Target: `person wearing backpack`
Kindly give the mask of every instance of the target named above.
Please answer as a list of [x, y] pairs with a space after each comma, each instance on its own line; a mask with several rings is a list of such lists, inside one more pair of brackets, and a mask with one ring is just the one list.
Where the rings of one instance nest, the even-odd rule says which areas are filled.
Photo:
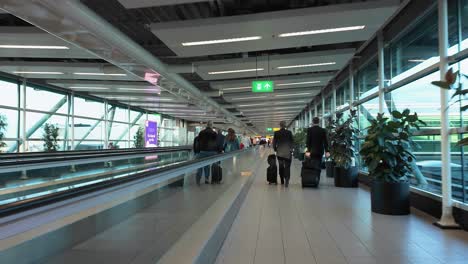
[[281, 120], [280, 125], [280, 130], [275, 132], [272, 144], [278, 160], [279, 174], [280, 174], [281, 184], [285, 184], [285, 187], [288, 187], [289, 183], [290, 175], [290, 169], [292, 160], [293, 138], [292, 132], [286, 129], [286, 122]]
[[[197, 138], [198, 143], [198, 148], [199, 152], [196, 157], [200, 159], [205, 158], [219, 154], [219, 148], [217, 140], [217, 133], [213, 129], [213, 123], [209, 120], [206, 128], [200, 132]], [[199, 169], [196, 176], [196, 182], [199, 186], [202, 175], [203, 173], [205, 177], [205, 183], [209, 185], [210, 167], [209, 165]]]
[[234, 130], [232, 128], [228, 128], [228, 133], [225, 139], [224, 148], [225, 153], [241, 149], [240, 148], [240, 144], [239, 140], [236, 135]]

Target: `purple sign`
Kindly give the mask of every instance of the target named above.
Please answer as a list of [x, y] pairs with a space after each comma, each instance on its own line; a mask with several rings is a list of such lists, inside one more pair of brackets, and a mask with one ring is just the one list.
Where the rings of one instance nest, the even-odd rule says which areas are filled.
[[153, 121], [146, 120], [145, 123], [145, 147], [157, 147], [157, 123]]

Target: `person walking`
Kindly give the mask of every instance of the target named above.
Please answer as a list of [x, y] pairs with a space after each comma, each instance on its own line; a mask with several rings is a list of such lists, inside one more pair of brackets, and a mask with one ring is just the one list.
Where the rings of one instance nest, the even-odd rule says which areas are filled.
[[218, 153], [223, 153], [224, 149], [225, 139], [226, 138], [223, 134], [223, 130], [222, 129], [218, 129], [217, 132], [217, 139]]
[[312, 125], [307, 131], [307, 135], [306, 142], [307, 150], [306, 155], [312, 159], [321, 161], [324, 154], [324, 152], [327, 159], [330, 155], [329, 150], [329, 146], [327, 137], [327, 133], [325, 129], [319, 126], [320, 120], [318, 117], [314, 117], [312, 121]]
[[285, 184], [285, 188], [289, 186], [290, 174], [290, 169], [292, 160], [293, 138], [292, 132], [286, 129], [286, 122], [281, 120], [280, 125], [280, 130], [275, 132], [274, 135], [272, 144], [273, 148], [276, 153], [278, 161], [280, 178], [281, 180], [281, 184]]
[[228, 133], [225, 140], [224, 146], [224, 150], [226, 153], [240, 149], [240, 143], [235, 133], [234, 129], [230, 128], [228, 129]]
[[[212, 127], [213, 125], [212, 121], [208, 121], [206, 128], [199, 133], [198, 138], [198, 145], [199, 152], [196, 157], [199, 159], [208, 157], [213, 156], [218, 154], [220, 150], [217, 140], [218, 134], [214, 131]], [[201, 168], [197, 171], [196, 180], [197, 185], [199, 185], [203, 172], [205, 177], [205, 183], [209, 185], [210, 167], [209, 165]]]
[[244, 131], [244, 134], [243, 134], [241, 142], [244, 146], [244, 148], [248, 148], [251, 147], [251, 140]]

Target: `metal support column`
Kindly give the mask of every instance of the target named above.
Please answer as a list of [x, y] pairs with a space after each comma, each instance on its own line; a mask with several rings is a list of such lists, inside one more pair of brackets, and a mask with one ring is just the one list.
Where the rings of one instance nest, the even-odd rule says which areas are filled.
[[[26, 121], [26, 106], [27, 102], [26, 98], [27, 94], [26, 95], [27, 88], [26, 90], [27, 82], [26, 77], [24, 80], [23, 78], [22, 89], [23, 98], [22, 107], [23, 110], [22, 115], [22, 135], [20, 145], [21, 143], [21, 150], [22, 152], [26, 152], [27, 150], [27, 140]], [[14, 148], [12, 146], [11, 149], [16, 149], [16, 145]]]
[[[131, 144], [131, 129], [133, 125], [131, 122], [131, 110], [129, 106], [128, 109], [128, 121], [129, 125], [128, 123], [127, 143], [127, 147], [130, 148]], [[140, 116], [141, 118], [142, 113], [140, 113], [139, 117], [138, 115], [138, 120]]]
[[105, 107], [104, 115], [104, 144], [103, 149], [107, 149], [108, 145], [108, 133], [107, 133], [109, 129], [108, 116], [108, 105], [107, 101], [108, 100], [104, 101], [104, 109]]
[[323, 94], [321, 95], [322, 105], [322, 111], [321, 126], [324, 127], [325, 127], [325, 119], [324, 121], [325, 113], [325, 98]]
[[384, 90], [385, 86], [384, 79], [385, 81], [384, 62], [384, 43], [383, 36], [382, 32], [378, 32], [378, 70], [379, 90], [379, 113], [384, 113], [384, 103], [385, 105], [384, 98]]
[[318, 117], [318, 113], [317, 102], [315, 102], [314, 105], [314, 117]]
[[70, 150], [74, 150], [75, 148], [75, 99], [73, 91], [71, 94], [70, 104], [71, 106], [71, 144]]
[[349, 69], [349, 103], [350, 109], [353, 109], [354, 97], [354, 77], [353, 73], [352, 64], [350, 64]]
[[[449, 91], [446, 89], [440, 89], [441, 111], [441, 144], [442, 166], [442, 212], [441, 219], [435, 224], [442, 228], [459, 228], [454, 219], [452, 213], [452, 191], [451, 170], [450, 166], [451, 162], [450, 149], [449, 120], [448, 113], [449, 109]], [[447, 0], [438, 0], [439, 36], [439, 50], [440, 62], [439, 67], [441, 80], [445, 80], [445, 74], [448, 69], [448, 5]]]
[[332, 119], [336, 118], [335, 117], [336, 109], [337, 106], [336, 101], [336, 87], [333, 83], [332, 101], [331, 110], [330, 114]]

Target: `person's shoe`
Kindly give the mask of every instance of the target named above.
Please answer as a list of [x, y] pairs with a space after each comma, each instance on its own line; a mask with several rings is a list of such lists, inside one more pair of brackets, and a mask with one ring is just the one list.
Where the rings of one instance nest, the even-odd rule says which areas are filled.
[[205, 180], [205, 184], [210, 184], [209, 180]]
[[287, 188], [289, 185], [289, 180], [286, 180], [285, 187]]

